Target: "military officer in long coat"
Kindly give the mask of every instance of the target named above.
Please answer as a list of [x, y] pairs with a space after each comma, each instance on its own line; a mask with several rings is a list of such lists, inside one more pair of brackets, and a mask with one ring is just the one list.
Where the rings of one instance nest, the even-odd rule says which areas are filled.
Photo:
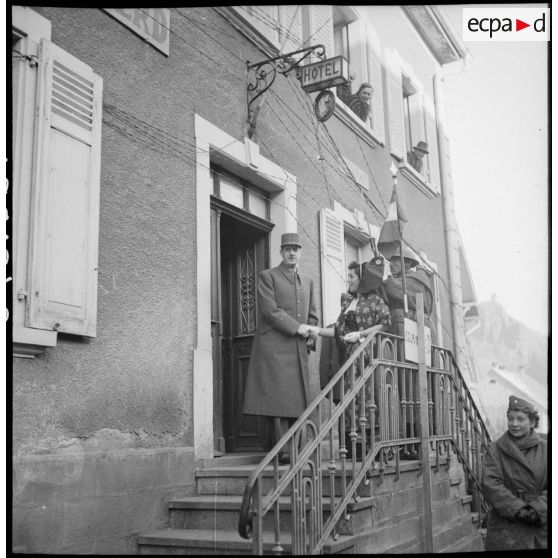
[[495, 442], [491, 443], [485, 457], [482, 480], [482, 493], [492, 508], [489, 515], [487, 529], [486, 550], [511, 550], [547, 548], [547, 444], [534, 430], [539, 424], [539, 415], [530, 403], [515, 396], [510, 396], [507, 414], [508, 422], [508, 430]]
[[[269, 416], [274, 418], [274, 430], [277, 442], [306, 408], [311, 400], [306, 339], [311, 335], [309, 325], [317, 325], [318, 319], [315, 303], [313, 280], [299, 274], [298, 265], [302, 247], [298, 233], [284, 233], [281, 239], [281, 252], [282, 261], [277, 267], [261, 271], [258, 276], [258, 315], [257, 330], [252, 349], [247, 375], [243, 409], [244, 414]], [[280, 463], [288, 463], [289, 457], [283, 452], [279, 457]]]

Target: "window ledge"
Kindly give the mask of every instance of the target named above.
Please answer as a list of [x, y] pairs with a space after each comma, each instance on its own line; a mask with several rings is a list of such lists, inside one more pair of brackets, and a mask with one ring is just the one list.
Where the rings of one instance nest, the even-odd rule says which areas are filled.
[[368, 124], [364, 122], [357, 116], [353, 112], [350, 108], [345, 105], [336, 95], [336, 106], [334, 114], [339, 120], [352, 129], [365, 141], [373, 148], [376, 148], [378, 145], [383, 146], [384, 142], [379, 139], [374, 135], [374, 131]]
[[434, 198], [439, 194], [425, 179], [422, 175], [417, 172], [414, 168], [404, 161], [399, 163], [399, 169], [402, 175], [406, 178], [429, 198]]
[[32, 358], [43, 354], [47, 347], [52, 347], [56, 346], [57, 338], [57, 332], [24, 327], [20, 326], [14, 326], [13, 331], [13, 356], [21, 358]]

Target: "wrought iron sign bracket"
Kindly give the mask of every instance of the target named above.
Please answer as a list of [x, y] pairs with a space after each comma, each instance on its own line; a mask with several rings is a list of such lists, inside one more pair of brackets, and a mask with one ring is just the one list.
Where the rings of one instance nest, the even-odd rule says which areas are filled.
[[313, 46], [277, 56], [257, 63], [251, 64], [247, 61], [247, 69], [249, 78], [249, 82], [247, 86], [248, 130], [248, 137], [252, 137], [255, 129], [259, 108], [253, 109], [252, 104], [271, 87], [276, 78], [277, 72], [285, 76], [296, 68], [298, 77], [300, 63], [305, 59], [314, 51], [319, 58], [325, 59], [325, 47], [321, 44]]

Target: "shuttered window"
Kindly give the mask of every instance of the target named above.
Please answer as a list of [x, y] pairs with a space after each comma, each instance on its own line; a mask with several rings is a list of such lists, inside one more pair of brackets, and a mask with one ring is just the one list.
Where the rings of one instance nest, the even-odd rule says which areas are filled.
[[322, 302], [323, 322], [324, 326], [334, 323], [339, 313], [341, 294], [346, 291], [345, 272], [345, 260], [343, 220], [328, 208], [323, 208], [320, 212], [321, 269], [322, 273]]
[[[326, 5], [301, 5], [303, 38], [304, 46], [307, 47], [322, 44], [325, 49], [325, 55], [327, 59], [333, 57], [334, 49], [333, 16], [332, 6]], [[303, 63], [317, 62], [320, 58], [316, 54], [312, 53]]]
[[360, 263], [368, 261], [372, 258], [373, 254], [370, 243], [371, 237], [377, 238], [380, 230], [376, 227], [372, 228], [361, 213], [357, 210], [350, 211], [337, 202], [334, 203], [335, 212], [329, 208], [323, 208], [320, 212], [320, 236], [321, 258], [323, 324], [327, 326], [334, 322], [339, 315], [341, 294], [347, 291], [347, 270], [349, 262], [356, 261]]
[[36, 116], [31, 191], [27, 325], [35, 328], [89, 336], [96, 336], [97, 278], [102, 92], [102, 79], [88, 66], [47, 40], [42, 38], [39, 51]]
[[386, 49], [386, 86], [388, 106], [389, 140], [390, 153], [400, 160], [404, 160], [406, 151], [405, 125], [403, 95], [402, 71], [399, 59], [396, 53], [390, 49]]
[[[346, 8], [335, 6], [333, 10], [334, 28], [334, 49], [333, 56], [342, 55], [348, 60], [351, 79], [350, 92], [347, 87], [338, 87], [336, 91], [338, 100], [345, 105], [348, 103], [348, 96], [358, 92], [361, 83], [369, 83], [373, 89], [372, 99], [370, 103], [370, 113], [365, 123], [372, 129], [374, 137], [380, 142], [384, 142], [385, 135], [384, 128], [384, 114], [382, 60], [381, 48], [377, 34], [370, 23], [362, 19], [357, 19], [355, 14], [351, 17]], [[352, 114], [351, 110], [346, 106], [347, 111]]]
[[236, 12], [242, 16], [257, 32], [270, 42], [280, 51], [286, 53], [300, 49], [302, 42], [302, 7], [297, 5], [261, 5], [259, 6], [239, 6], [235, 8]]
[[425, 139], [429, 147], [429, 155], [427, 156], [428, 166], [428, 171], [427, 180], [433, 190], [437, 193], [441, 193], [440, 168], [438, 142], [437, 123], [434, 104], [431, 98], [425, 95], [424, 100]]
[[412, 76], [408, 66], [394, 50], [386, 49], [386, 84], [388, 115], [389, 145], [391, 154], [405, 164], [406, 169], [411, 169], [409, 154], [420, 141], [427, 144], [429, 153], [423, 157], [422, 168], [412, 170], [413, 178], [420, 177], [420, 181], [431, 191], [435, 193], [440, 193], [440, 177], [436, 117], [433, 101], [425, 92], [419, 81]]

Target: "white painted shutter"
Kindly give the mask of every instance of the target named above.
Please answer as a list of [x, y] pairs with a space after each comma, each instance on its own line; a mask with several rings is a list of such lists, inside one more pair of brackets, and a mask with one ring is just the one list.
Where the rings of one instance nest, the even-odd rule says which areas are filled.
[[381, 142], [385, 142], [384, 108], [383, 87], [381, 46], [377, 34], [372, 26], [367, 22], [365, 27], [366, 31], [368, 62], [368, 71], [369, 81], [373, 87], [372, 110], [371, 126], [374, 132], [375, 138]]
[[400, 60], [398, 55], [391, 49], [385, 49], [386, 71], [386, 96], [389, 114], [388, 121], [390, 136], [390, 152], [399, 159], [403, 159], [406, 153], [405, 131], [404, 118], [402, 77]]
[[419, 91], [408, 98], [409, 106], [410, 125], [411, 131], [411, 136], [409, 144], [413, 147], [417, 145], [421, 141], [426, 141], [424, 118], [424, 103], [423, 99], [424, 97], [423, 92]]
[[97, 278], [102, 92], [102, 79], [88, 66], [47, 40], [43, 38], [40, 43], [36, 122], [31, 208], [31, 223], [28, 325], [36, 328], [89, 336], [96, 336]]
[[426, 125], [426, 140], [429, 147], [429, 154], [427, 155], [429, 164], [428, 168], [429, 172], [428, 181], [434, 191], [438, 193], [441, 191], [440, 182], [440, 167], [438, 146], [437, 129], [435, 109], [433, 101], [426, 93], [423, 97], [424, 99], [424, 114]]
[[283, 53], [293, 52], [302, 48], [302, 6], [298, 5], [280, 5], [281, 33], [280, 37], [282, 46], [281, 51]]
[[266, 38], [279, 47], [278, 41], [279, 37], [278, 32], [278, 27], [279, 23], [278, 18], [278, 5], [262, 5], [260, 6], [239, 6], [237, 10], [250, 24]]
[[346, 291], [344, 263], [344, 233], [343, 222], [330, 208], [323, 208], [320, 213], [321, 268], [322, 272], [322, 301], [323, 323], [324, 327], [332, 323], [337, 319], [340, 309], [340, 298], [342, 293]]
[[348, 24], [348, 36], [350, 64], [350, 72], [354, 73], [355, 77], [352, 83], [352, 93], [357, 93], [361, 83], [369, 81], [367, 63], [366, 40], [366, 28], [363, 20], [358, 19]]
[[331, 58], [333, 55], [333, 13], [331, 5], [310, 5], [310, 41], [306, 44], [309, 46], [320, 44], [324, 44], [326, 58]]

